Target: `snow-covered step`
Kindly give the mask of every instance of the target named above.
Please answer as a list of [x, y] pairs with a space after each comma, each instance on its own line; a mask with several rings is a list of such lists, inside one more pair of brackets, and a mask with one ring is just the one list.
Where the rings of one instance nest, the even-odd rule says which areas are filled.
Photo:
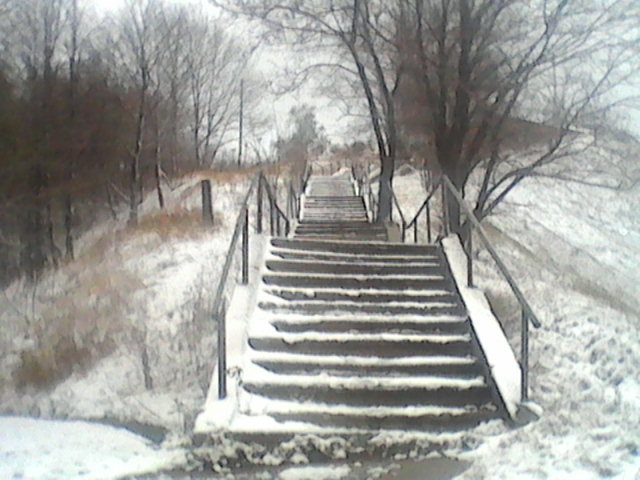
[[395, 316], [391, 318], [384, 316], [375, 317], [370, 315], [356, 316], [327, 316], [323, 315], [311, 316], [295, 316], [283, 314], [273, 318], [269, 321], [278, 331], [295, 333], [308, 331], [333, 332], [342, 332], [357, 331], [363, 333], [406, 333], [410, 332], [417, 333], [456, 333], [468, 331], [468, 320], [464, 317], [452, 315], [414, 316]]
[[448, 290], [454, 286], [451, 280], [443, 275], [405, 276], [365, 276], [343, 275], [337, 276], [317, 274], [309, 275], [294, 273], [267, 274], [262, 276], [262, 282], [266, 285], [275, 285], [283, 287], [304, 288], [323, 288], [339, 286], [349, 289], [363, 288], [363, 290], [380, 289], [399, 291], [432, 288], [438, 290]]
[[280, 400], [295, 399], [301, 402], [315, 402], [356, 406], [401, 406], [427, 404], [441, 406], [466, 406], [473, 405], [479, 407], [491, 401], [491, 393], [481, 376], [456, 377], [438, 376], [409, 376], [405, 377], [395, 376], [336, 376], [324, 374], [290, 375], [277, 375], [261, 369], [255, 374], [247, 373], [243, 379], [243, 388], [250, 393]]
[[424, 304], [431, 303], [454, 305], [456, 298], [454, 292], [438, 291], [415, 291], [408, 294], [401, 292], [391, 292], [370, 290], [368, 291], [358, 291], [354, 289], [325, 288], [321, 289], [272, 287], [265, 291], [269, 294], [275, 296], [281, 299], [293, 301], [324, 302], [346, 302], [369, 303], [399, 303], [403, 302], [420, 303]]
[[489, 404], [480, 408], [475, 406], [453, 407], [425, 405], [370, 407], [339, 405], [331, 405], [319, 403], [274, 400], [261, 404], [259, 400], [252, 402], [248, 400], [245, 412], [256, 415], [266, 415], [280, 422], [302, 422], [318, 424], [329, 427], [357, 428], [371, 431], [389, 429], [393, 430], [452, 431], [470, 428], [485, 420], [496, 418], [496, 408]]
[[332, 375], [380, 375], [395, 376], [440, 374], [452, 376], [459, 375], [482, 375], [482, 370], [477, 358], [472, 355], [438, 355], [426, 356], [422, 354], [398, 357], [382, 358], [374, 356], [341, 355], [314, 355], [265, 351], [251, 351], [251, 361], [265, 369], [284, 375], [291, 374], [306, 374], [310, 372], [322, 372]]
[[331, 252], [325, 252], [309, 250], [293, 249], [275, 248], [270, 251], [270, 256], [286, 259], [317, 260], [322, 261], [337, 261], [345, 263], [350, 263], [366, 261], [381, 263], [402, 263], [407, 262], [416, 263], [441, 263], [441, 258], [434, 255], [411, 255], [407, 254], [385, 255], [372, 255], [362, 254], [358, 252], [345, 253]]
[[274, 272], [293, 272], [316, 273], [342, 274], [365, 275], [421, 275], [437, 273], [441, 273], [442, 268], [441, 265], [432, 263], [422, 264], [409, 263], [405, 265], [399, 264], [389, 264], [364, 261], [358, 264], [348, 263], [323, 262], [304, 260], [282, 260], [272, 259], [266, 261], [266, 266], [269, 271]]
[[361, 242], [345, 240], [339, 241], [310, 240], [291, 238], [274, 238], [270, 241], [271, 247], [319, 252], [352, 254], [363, 255], [410, 255], [414, 256], [427, 255], [441, 255], [439, 247], [432, 245], [426, 245], [404, 244], [384, 242]]
[[[366, 257], [360, 257], [358, 262], [344, 257], [336, 257], [332, 259], [317, 258], [307, 259], [301, 259], [297, 258], [291, 259], [283, 259], [279, 258], [275, 255], [271, 254], [268, 260], [283, 265], [292, 265], [304, 267], [315, 265], [327, 267], [334, 266], [338, 266], [348, 268], [353, 268], [357, 266], [376, 267], [383, 269], [395, 268], [400, 269], [410, 267], [418, 269], [421, 268], [427, 268], [442, 267], [440, 260], [432, 257], [423, 258], [413, 257], [396, 258], [392, 260], [380, 261], [376, 258]], [[400, 272], [403, 273], [412, 273], [410, 272]]]
[[326, 302], [300, 301], [279, 302], [274, 300], [268, 300], [262, 299], [258, 305], [261, 309], [270, 311], [274, 313], [301, 312], [310, 315], [321, 315], [347, 311], [359, 314], [395, 315], [399, 314], [428, 315], [446, 314], [459, 315], [464, 313], [464, 307], [456, 302], [438, 302], [422, 303], [406, 301], [400, 302], [373, 302], [339, 301]]
[[251, 335], [249, 339], [250, 346], [256, 350], [274, 351], [315, 354], [352, 355], [386, 357], [399, 357], [415, 355], [466, 355], [472, 353], [473, 349], [470, 336], [462, 334], [420, 334], [410, 335], [393, 333], [371, 334], [354, 332], [342, 333], [320, 333], [316, 332], [292, 333], [280, 332], [280, 335]]

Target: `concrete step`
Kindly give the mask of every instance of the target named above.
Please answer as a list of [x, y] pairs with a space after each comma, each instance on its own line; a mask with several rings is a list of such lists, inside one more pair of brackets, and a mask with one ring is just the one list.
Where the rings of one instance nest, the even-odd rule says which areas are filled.
[[317, 252], [334, 253], [341, 253], [363, 255], [380, 255], [384, 256], [393, 255], [420, 256], [441, 256], [438, 246], [432, 245], [421, 245], [383, 242], [327, 241], [317, 240], [309, 240], [290, 238], [275, 238], [271, 240], [271, 247], [282, 248], [290, 250], [301, 250]]
[[473, 406], [465, 407], [446, 407], [417, 405], [402, 407], [353, 407], [342, 405], [328, 405], [320, 403], [306, 403], [286, 402], [282, 401], [271, 404], [264, 413], [280, 422], [301, 422], [329, 427], [369, 430], [395, 430], [447, 432], [465, 430], [473, 427], [484, 421], [490, 420], [498, 417], [498, 412], [493, 406], [489, 405], [479, 408]]
[[248, 377], [243, 380], [243, 388], [250, 393], [278, 400], [295, 400], [299, 402], [308, 402], [371, 407], [424, 405], [441, 406], [474, 406], [479, 407], [491, 401], [491, 394], [482, 377], [449, 377], [441, 376], [419, 377], [357, 377], [331, 376], [323, 375], [267, 375], [261, 379]]
[[325, 232], [321, 231], [315, 232], [300, 232], [294, 230], [293, 235], [298, 238], [318, 240], [343, 240], [348, 239], [361, 241], [366, 240], [370, 240], [383, 241], [387, 239], [387, 235], [386, 232], [378, 231], [368, 231], [364, 230], [351, 232]]
[[366, 262], [373, 263], [384, 263], [404, 265], [409, 263], [413, 264], [420, 263], [428, 265], [442, 265], [441, 257], [431, 256], [379, 255], [363, 255], [356, 253], [338, 253], [283, 249], [273, 248], [270, 252], [271, 256], [280, 258], [286, 260], [313, 260], [321, 262], [360, 263]]
[[387, 234], [387, 231], [385, 227], [369, 223], [365, 221], [344, 223], [328, 223], [317, 221], [319, 222], [302, 222], [296, 225], [294, 230], [296, 234], [321, 234], [346, 235], [362, 233]]
[[398, 276], [372, 277], [349, 275], [332, 276], [328, 275], [306, 275], [302, 273], [291, 274], [285, 273], [263, 275], [262, 280], [266, 285], [274, 285], [282, 287], [317, 288], [343, 287], [350, 289], [379, 289], [403, 291], [410, 289], [427, 289], [450, 290], [454, 288], [453, 283], [450, 279], [442, 275], [427, 275], [407, 277]]
[[353, 317], [355, 316], [332, 317], [319, 315], [315, 317], [281, 315], [270, 320], [271, 324], [279, 331], [286, 332], [325, 332], [332, 333], [356, 331], [364, 333], [466, 333], [469, 328], [469, 323], [464, 317], [448, 316], [417, 317], [411, 316], [377, 317], [373, 316]]
[[389, 334], [309, 334], [288, 334], [284, 333], [279, 336], [253, 336], [249, 338], [249, 344], [255, 350], [290, 353], [297, 353], [327, 355], [353, 355], [379, 357], [398, 357], [422, 355], [470, 355], [473, 351], [469, 335], [447, 334], [415, 335]]
[[334, 289], [309, 289], [273, 287], [266, 290], [269, 294], [285, 300], [294, 301], [325, 302], [385, 303], [388, 302], [403, 302], [422, 303], [426, 304], [433, 303], [445, 303], [454, 304], [458, 299], [458, 295], [452, 292], [432, 291], [422, 291], [423, 293], [419, 291], [393, 293], [376, 291], [366, 292], [356, 290]]
[[282, 302], [263, 300], [258, 305], [261, 309], [275, 313], [286, 313], [293, 312], [308, 315], [326, 315], [335, 312], [348, 312], [353, 314], [398, 315], [461, 315], [465, 314], [465, 308], [459, 302], [447, 303], [412, 303], [408, 302], [388, 303], [371, 303], [348, 301], [316, 302], [306, 300], [301, 301]]
[[377, 263], [373, 262], [369, 263], [365, 262], [347, 264], [343, 263], [322, 262], [303, 260], [281, 260], [273, 259], [266, 261], [266, 267], [270, 272], [277, 273], [282, 273], [286, 272], [297, 273], [341, 274], [383, 276], [388, 275], [395, 275], [399, 276], [404, 275], [410, 276], [415, 275], [443, 275], [443, 266], [431, 264], [409, 264], [405, 265]]
[[252, 351], [251, 356], [252, 362], [267, 370], [281, 375], [294, 374], [307, 374], [311, 372], [317, 372], [335, 376], [374, 375], [397, 376], [416, 375], [447, 375], [451, 376], [462, 375], [483, 375], [483, 369], [475, 356], [427, 356], [423, 355], [383, 358], [372, 356], [363, 356], [347, 355], [343, 356], [327, 355], [311, 355], [295, 353], [287, 353], [263, 351]]

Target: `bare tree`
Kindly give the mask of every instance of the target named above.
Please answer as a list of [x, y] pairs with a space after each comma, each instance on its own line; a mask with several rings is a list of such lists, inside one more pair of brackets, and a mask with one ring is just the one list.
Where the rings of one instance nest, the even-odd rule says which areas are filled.
[[[419, 126], [440, 169], [463, 191], [472, 173], [481, 167], [484, 173], [475, 201], [476, 213], [481, 217], [490, 214], [509, 192], [536, 169], [544, 167], [568, 152], [572, 139], [571, 130], [594, 103], [632, 73], [633, 45], [637, 45], [637, 2], [630, 0], [607, 0], [596, 3], [579, 0], [403, 0], [396, 2], [369, 0], [350, 0], [318, 2], [235, 0], [236, 10], [262, 20], [273, 37], [284, 43], [323, 51], [327, 55], [301, 69], [304, 74], [320, 66], [359, 79], [361, 97], [366, 103], [381, 162], [379, 219], [387, 221], [391, 203], [389, 193], [401, 136], [407, 129], [406, 121], [408, 105], [416, 111], [421, 121]], [[532, 123], [516, 121], [520, 116], [540, 119], [543, 115], [540, 92], [553, 82], [554, 71], [560, 101], [554, 113], [552, 134], [546, 145], [535, 144], [538, 151], [516, 157], [510, 138], [518, 128], [532, 127]], [[459, 224], [459, 210], [455, 200], [448, 198], [449, 218], [453, 229]]]
[[396, 62], [390, 48], [395, 32], [396, 24], [391, 20], [397, 15], [398, 5], [393, 2], [370, 0], [345, 0], [326, 3], [322, 2], [304, 3], [292, 0], [270, 2], [240, 1], [235, 3], [238, 10], [255, 18], [259, 18], [286, 43], [317, 50], [327, 48], [328, 56], [303, 67], [306, 72], [319, 68], [329, 68], [335, 73], [343, 74], [358, 82], [362, 98], [365, 102], [370, 124], [374, 134], [381, 166], [378, 220], [384, 222], [390, 219], [392, 202], [391, 187], [398, 146], [398, 135], [393, 96], [402, 74], [402, 65]]
[[167, 33], [158, 28], [161, 24], [162, 3], [158, 0], [128, 0], [121, 14], [120, 20], [121, 34], [118, 44], [121, 49], [121, 59], [123, 67], [127, 69], [137, 91], [137, 103], [135, 111], [135, 129], [133, 146], [129, 154], [129, 221], [132, 225], [138, 222], [138, 207], [141, 200], [142, 185], [141, 172], [141, 161], [145, 139], [144, 135], [149, 106], [149, 98], [153, 83], [153, 79], [162, 54], [164, 45], [163, 38], [159, 38], [158, 32]]
[[[570, 131], [598, 100], [629, 74], [630, 52], [618, 36], [630, 31], [632, 23], [621, 13], [639, 9], [636, 1], [614, 0], [593, 4], [576, 0], [545, 1], [481, 0], [409, 0], [408, 9], [414, 13], [402, 19], [406, 35], [399, 51], [409, 66], [408, 78], [418, 89], [407, 88], [404, 104], [421, 104], [419, 124], [442, 170], [463, 193], [474, 170], [481, 172], [480, 186], [475, 196], [475, 213], [481, 218], [490, 214], [513, 188], [539, 168], [545, 167], [569, 152], [574, 137]], [[448, 198], [451, 228], [459, 226], [459, 208], [454, 199]], [[548, 125], [540, 142], [535, 133], [545, 128], [518, 118], [529, 117], [546, 120]], [[546, 100], [540, 93], [546, 90], [552, 93]]]
[[23, 267], [33, 280], [49, 258], [54, 264], [57, 260], [58, 253], [53, 236], [53, 226], [51, 200], [48, 190], [50, 182], [51, 169], [55, 163], [53, 156], [53, 142], [51, 127], [54, 121], [53, 99], [55, 84], [55, 56], [60, 44], [63, 20], [63, 0], [27, 0], [13, 5], [12, 12], [15, 40], [12, 46], [16, 51], [16, 56], [22, 60], [21, 68], [25, 71], [29, 91], [31, 96], [28, 100], [30, 104], [29, 120], [32, 149], [28, 157], [29, 171], [29, 201], [24, 225], [22, 261]]

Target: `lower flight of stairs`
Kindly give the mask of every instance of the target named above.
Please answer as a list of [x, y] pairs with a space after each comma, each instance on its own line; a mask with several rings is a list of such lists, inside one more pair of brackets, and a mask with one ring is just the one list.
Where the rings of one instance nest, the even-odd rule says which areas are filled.
[[310, 238], [372, 240], [387, 240], [387, 230], [385, 226], [380, 224], [370, 223], [363, 198], [355, 195], [354, 187], [350, 179], [344, 176], [336, 177], [311, 177], [305, 194], [302, 198], [301, 207], [301, 217], [294, 228], [293, 236], [297, 238]]
[[259, 288], [258, 303], [250, 322], [248, 337], [249, 346], [238, 395], [239, 413], [244, 425], [268, 424], [281, 430], [336, 429], [353, 431], [404, 430], [436, 432], [464, 430], [483, 421], [502, 417], [502, 408], [471, 327], [465, 308], [455, 286], [446, 260], [439, 246], [421, 246], [372, 241], [303, 238], [271, 238]]

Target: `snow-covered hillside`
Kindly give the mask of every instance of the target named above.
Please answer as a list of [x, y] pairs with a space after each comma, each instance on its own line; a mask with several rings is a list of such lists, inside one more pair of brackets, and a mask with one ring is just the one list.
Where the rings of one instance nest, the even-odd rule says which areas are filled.
[[[461, 456], [472, 465], [456, 479], [639, 479], [640, 463], [640, 187], [637, 158], [615, 143], [565, 158], [561, 170], [582, 173], [572, 181], [546, 177], [525, 179], [484, 226], [544, 325], [531, 334], [531, 398], [545, 410], [540, 420], [510, 431], [495, 421], [472, 431], [466, 443], [472, 448]], [[86, 237], [79, 260], [45, 276], [35, 291], [17, 283], [0, 295], [0, 383], [0, 413], [63, 418], [103, 418], [157, 425], [183, 433], [202, 402], [212, 363], [200, 364], [196, 352], [213, 351], [213, 331], [207, 307], [232, 226], [234, 208], [247, 184], [243, 182], [213, 190], [220, 223], [212, 231], [185, 227], [197, 222], [199, 195], [197, 178], [192, 178], [170, 193], [170, 215], [157, 214], [152, 195], [146, 200], [141, 227], [132, 231], [119, 222], [104, 222]], [[31, 387], [17, 392], [10, 374], [25, 359], [23, 352], [37, 349], [37, 345], [23, 337], [27, 331], [41, 332], [44, 342], [69, 325], [79, 330], [78, 343], [113, 337], [124, 341], [115, 348], [106, 348], [97, 362], [75, 371], [52, 389], [35, 393]], [[13, 429], [13, 435], [0, 434], [0, 477], [21, 474], [26, 478], [116, 478], [74, 459], [82, 446], [54, 450], [51, 455], [70, 467], [65, 473], [40, 475], [48, 466], [48, 446], [33, 439], [45, 429], [53, 434], [84, 426], [31, 425], [29, 420], [0, 417], [0, 430]], [[487, 253], [479, 249], [475, 282], [486, 292], [517, 354], [519, 347], [519, 309]], [[355, 478], [385, 478], [396, 458], [377, 470], [342, 464], [335, 468], [294, 467], [278, 473], [260, 472], [260, 478], [304, 478], [300, 472], [312, 473], [313, 478]], [[119, 439], [120, 432], [106, 438], [135, 443], [136, 462], [120, 451], [116, 459], [131, 473], [182, 462], [184, 458], [166, 445], [160, 456], [141, 440]], [[406, 212], [411, 215], [425, 194], [418, 173], [396, 176], [395, 188]], [[154, 389], [145, 389], [140, 346], [146, 344]], [[401, 478], [422, 480], [419, 467]], [[97, 465], [109, 456], [96, 450]]]
[[[543, 322], [542, 329], [531, 331], [531, 398], [545, 409], [541, 420], [505, 433], [491, 424], [474, 431], [479, 447], [464, 457], [474, 463], [460, 478], [469, 479], [557, 479], [640, 478], [640, 183], [640, 165], [630, 151], [615, 152], [615, 144], [610, 143], [605, 147], [595, 147], [564, 159], [558, 169], [578, 173], [578, 182], [545, 177], [529, 178], [513, 191], [494, 216], [485, 221], [492, 240]], [[476, 281], [487, 293], [517, 354], [519, 350], [519, 309], [506, 284], [497, 273], [490, 258], [477, 241], [475, 246], [480, 249]], [[417, 174], [396, 178], [395, 185], [408, 212], [419, 195], [420, 181]]]
[[0, 343], [3, 354], [0, 358], [0, 413], [38, 416], [48, 418], [100, 419], [116, 423], [141, 423], [180, 433], [187, 433], [204, 398], [213, 366], [215, 326], [210, 311], [212, 295], [227, 247], [237, 205], [249, 184], [244, 180], [213, 182], [215, 226], [206, 228], [201, 221], [200, 175], [181, 179], [174, 188], [165, 192], [167, 208], [160, 212], [155, 195], [149, 194], [141, 207], [141, 221], [137, 228], [126, 227], [126, 212], [117, 220], [109, 219], [99, 224], [80, 239], [79, 256], [56, 271], [46, 272], [35, 287], [17, 281], [0, 294]]

